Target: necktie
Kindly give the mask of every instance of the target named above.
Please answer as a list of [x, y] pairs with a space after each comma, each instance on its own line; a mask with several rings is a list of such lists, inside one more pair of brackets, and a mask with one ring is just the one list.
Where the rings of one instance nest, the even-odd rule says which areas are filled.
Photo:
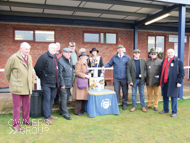
[[55, 55], [54, 59], [56, 71], [56, 75], [57, 87], [59, 87], [58, 75], [57, 66], [56, 57]]

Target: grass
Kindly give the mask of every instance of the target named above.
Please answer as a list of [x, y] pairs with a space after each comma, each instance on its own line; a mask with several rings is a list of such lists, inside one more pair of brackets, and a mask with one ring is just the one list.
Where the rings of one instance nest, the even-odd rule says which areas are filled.
[[[177, 117], [173, 118], [169, 117], [171, 113], [164, 114], [160, 114], [151, 109], [149, 109], [147, 113], [143, 113], [140, 109], [139, 103], [135, 112], [130, 112], [131, 105], [127, 105], [127, 110], [123, 111], [119, 105], [120, 115], [113, 115], [97, 116], [93, 118], [89, 118], [87, 114], [83, 116], [77, 116], [73, 114], [73, 110], [70, 110], [71, 114], [72, 120], [69, 121], [60, 116], [58, 112], [52, 114], [58, 117], [59, 120], [53, 121], [53, 125], [46, 126], [45, 123], [39, 123], [35, 128], [28, 126], [22, 126], [26, 129], [22, 132], [11, 132], [10, 126], [7, 122], [12, 118], [12, 114], [0, 116], [0, 129], [1, 127], [0, 136], [0, 142], [21, 142], [25, 143], [30, 142], [34, 143], [41, 142], [67, 142], [65, 143], [75, 142], [79, 143], [84, 142], [113, 142], [148, 143], [159, 142], [165, 143], [170, 142], [174, 143], [183, 142], [190, 142], [190, 136], [189, 132], [190, 128], [190, 100], [180, 100], [178, 103], [178, 113]], [[159, 111], [161, 111], [163, 103], [161, 101], [159, 104]], [[44, 118], [37, 118], [42, 121]], [[12, 124], [12, 122], [9, 123]]]

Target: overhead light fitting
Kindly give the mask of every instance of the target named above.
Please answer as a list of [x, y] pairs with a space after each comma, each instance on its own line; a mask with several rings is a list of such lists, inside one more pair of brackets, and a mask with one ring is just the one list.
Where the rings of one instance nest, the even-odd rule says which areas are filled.
[[165, 18], [169, 16], [170, 14], [171, 13], [166, 13], [168, 14], [165, 14], [161, 16], [149, 21], [144, 24], [147, 25], [148, 25], [155, 22]]

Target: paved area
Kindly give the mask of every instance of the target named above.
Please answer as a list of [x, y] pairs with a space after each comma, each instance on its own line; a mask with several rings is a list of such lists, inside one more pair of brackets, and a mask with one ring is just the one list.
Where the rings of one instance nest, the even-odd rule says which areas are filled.
[[[0, 93], [0, 114], [5, 114], [12, 113], [13, 107], [12, 94], [10, 93]], [[188, 83], [184, 83], [183, 96], [184, 99], [190, 99], [190, 82], [186, 82]], [[131, 94], [132, 96], [132, 91], [130, 85], [129, 88], [128, 104], [131, 104], [132, 103]], [[53, 107], [53, 111], [55, 111], [59, 110], [59, 105], [54, 105]], [[106, 86], [105, 88], [110, 90], [114, 90], [113, 86]], [[74, 102], [70, 104], [69, 103], [68, 108], [73, 108], [74, 106]], [[147, 97], [146, 86], [145, 89], [145, 102], [147, 102]], [[162, 101], [162, 97], [160, 92], [159, 100]], [[139, 102], [139, 96], [137, 96], [137, 102]], [[121, 91], [121, 95], [122, 97], [122, 93]], [[120, 99], [120, 103], [121, 105], [121, 101]], [[22, 108], [21, 109], [22, 111]]]

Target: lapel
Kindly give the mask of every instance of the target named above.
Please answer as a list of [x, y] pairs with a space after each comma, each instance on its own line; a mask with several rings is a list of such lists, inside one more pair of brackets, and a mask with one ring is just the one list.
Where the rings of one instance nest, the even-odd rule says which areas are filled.
[[135, 70], [134, 73], [136, 73], [136, 68], [135, 63], [133, 58], [132, 61], [132, 66], [134, 69]]
[[20, 49], [17, 53], [17, 57], [20, 59], [20, 63], [23, 64], [28, 70], [29, 64], [30, 59], [29, 61], [29, 55], [28, 58], [28, 67], [26, 64], [21, 54]]

